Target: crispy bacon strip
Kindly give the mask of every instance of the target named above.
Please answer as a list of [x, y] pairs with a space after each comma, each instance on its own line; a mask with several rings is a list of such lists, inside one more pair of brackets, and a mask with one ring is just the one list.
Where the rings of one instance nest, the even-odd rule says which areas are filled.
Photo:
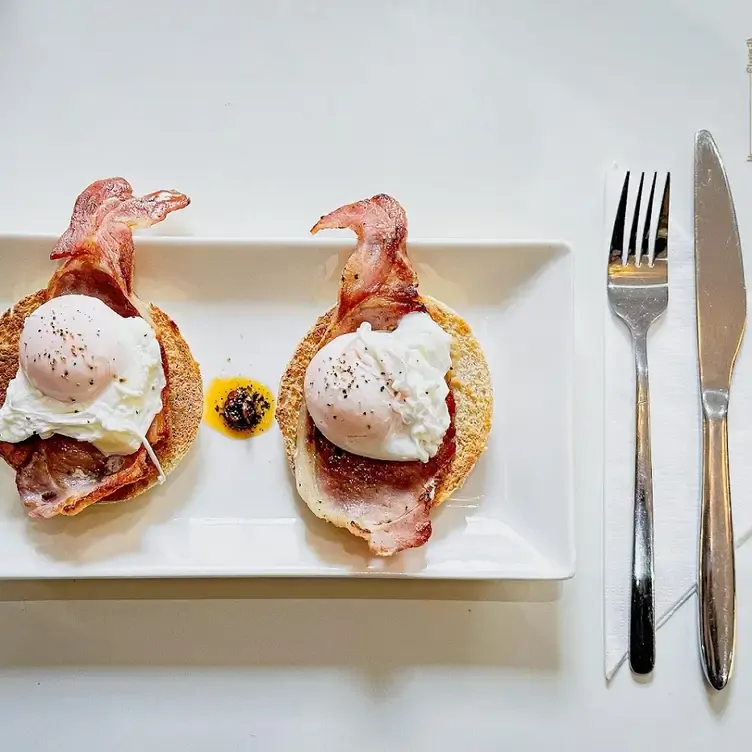
[[418, 278], [408, 258], [406, 242], [407, 238], [407, 222], [404, 210], [399, 203], [388, 195], [380, 194], [372, 198], [346, 205], [323, 217], [310, 231], [314, 234], [323, 229], [352, 229], [356, 234], [358, 242], [343, 271], [339, 292], [337, 319], [341, 330], [345, 326], [349, 315], [365, 304], [376, 315], [393, 315], [392, 306], [418, 305]]
[[98, 297], [119, 314], [125, 316], [145, 315], [144, 308], [133, 292], [134, 247], [132, 229], [148, 227], [163, 220], [171, 212], [186, 207], [190, 202], [189, 197], [174, 191], [160, 191], [141, 197], [133, 196], [131, 185], [121, 177], [94, 182], [77, 198], [69, 227], [52, 250], [51, 260], [66, 260], [51, 278], [48, 287], [48, 298], [74, 293]]
[[61, 514], [74, 514], [92, 503], [102, 500], [122, 487], [141, 479], [149, 468], [148, 455], [143, 447], [131, 455], [106, 457], [92, 445], [55, 435], [46, 440], [38, 440], [26, 463], [17, 470], [17, 486], [22, 502], [30, 509], [29, 516], [33, 518], [48, 518]]
[[[435, 487], [455, 452], [454, 399], [451, 393], [446, 397], [452, 423], [438, 452], [428, 463], [379, 461], [350, 454], [334, 446], [318, 431], [304, 406], [301, 411], [295, 467], [297, 485], [300, 494], [315, 514], [367, 540], [374, 554], [385, 556], [425, 543], [431, 535], [430, 511], [433, 504]], [[376, 329], [392, 330], [406, 313], [426, 310], [418, 293], [418, 280], [407, 254], [407, 225], [404, 210], [393, 198], [382, 194], [341, 208], [321, 219], [312, 229], [313, 233], [330, 228], [349, 228], [355, 231], [359, 242], [344, 268], [335, 318], [320, 343], [319, 348], [335, 337], [354, 330], [366, 320]]]
[[[69, 227], [51, 252], [51, 260], [63, 259], [63, 263], [53, 275], [47, 287], [47, 299], [74, 293], [98, 297], [120, 315], [150, 317], [148, 309], [133, 292], [134, 247], [131, 230], [138, 227], [147, 227], [161, 221], [172, 211], [183, 208], [190, 203], [189, 197], [174, 191], [160, 191], [141, 197], [134, 197], [129, 183], [120, 177], [94, 182], [77, 198]], [[144, 448], [129, 456], [106, 457], [92, 445], [58, 436], [43, 440], [35, 437], [19, 444], [0, 443], [0, 455], [15, 468], [18, 492], [31, 517], [50, 517], [58, 514], [73, 515], [154, 471]], [[163, 410], [155, 418], [146, 435], [153, 447], [168, 437], [169, 425]], [[162, 394], [163, 405], [167, 403], [168, 394], [166, 386]], [[162, 360], [167, 376], [167, 361], [162, 348]]]

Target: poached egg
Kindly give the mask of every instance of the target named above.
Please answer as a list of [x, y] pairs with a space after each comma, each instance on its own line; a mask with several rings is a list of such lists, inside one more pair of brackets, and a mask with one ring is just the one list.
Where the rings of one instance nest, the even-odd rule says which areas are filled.
[[20, 340], [19, 371], [9, 384], [5, 401], [0, 410], [0, 440], [15, 443], [36, 435], [46, 439], [55, 434], [91, 443], [105, 455], [128, 455], [139, 449], [153, 420], [162, 408], [162, 390], [166, 383], [159, 343], [151, 326], [141, 317], [123, 318], [97, 298], [76, 294], [53, 298], [38, 308], [25, 320]]
[[426, 313], [416, 312], [403, 316], [394, 332], [373, 331], [369, 323], [363, 323], [355, 332], [341, 335], [328, 343], [314, 356], [306, 371], [304, 394], [308, 411], [318, 429], [331, 443], [352, 454], [382, 460], [426, 462], [437, 453], [450, 423], [446, 398], [449, 390], [445, 377], [451, 366], [451, 337]]

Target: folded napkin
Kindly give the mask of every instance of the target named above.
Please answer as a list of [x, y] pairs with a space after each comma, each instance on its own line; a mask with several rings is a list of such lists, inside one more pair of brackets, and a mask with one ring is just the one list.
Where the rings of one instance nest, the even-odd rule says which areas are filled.
[[[669, 299], [667, 311], [650, 329], [648, 343], [654, 496], [654, 530], [656, 625], [659, 629], [683, 603], [690, 599], [696, 609], [695, 597], [701, 474], [701, 435], [694, 288], [694, 268], [691, 207], [680, 207], [672, 199], [669, 232]], [[634, 470], [634, 365], [629, 332], [605, 304], [605, 421], [604, 518], [604, 586], [605, 676], [610, 681], [627, 657], [629, 628]], [[743, 341], [733, 376], [729, 414], [729, 437], [731, 492], [736, 547], [748, 538], [752, 529], [752, 463], [748, 462], [752, 447], [748, 417], [752, 412], [752, 346]], [[604, 280], [609, 242], [625, 172], [615, 165], [607, 174], [603, 254]], [[639, 177], [633, 171], [630, 182], [630, 202], [634, 201]], [[746, 269], [747, 279], [752, 281], [752, 260], [747, 254]], [[656, 670], [661, 670], [660, 642], [656, 650]], [[644, 188], [643, 202], [650, 186]]]

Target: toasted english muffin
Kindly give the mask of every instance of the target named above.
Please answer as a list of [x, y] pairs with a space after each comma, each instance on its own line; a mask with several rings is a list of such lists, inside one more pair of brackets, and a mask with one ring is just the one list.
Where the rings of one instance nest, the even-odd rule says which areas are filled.
[[[452, 337], [451, 355], [452, 369], [446, 378], [457, 404], [454, 419], [456, 434], [456, 450], [445, 473], [441, 478], [435, 490], [434, 507], [444, 501], [462, 485], [486, 447], [491, 426], [493, 409], [493, 393], [490, 374], [482, 348], [466, 322], [454, 311], [442, 303], [428, 296], [422, 296], [421, 300], [432, 319]], [[285, 450], [290, 466], [294, 470], [300, 412], [304, 405], [304, 383], [305, 373], [336, 313], [336, 305], [320, 317], [299, 344], [281, 379], [276, 415], [284, 440]]]
[[[163, 347], [166, 363], [167, 392], [168, 398], [163, 411], [170, 427], [169, 436], [153, 448], [166, 475], [176, 468], [195, 440], [203, 413], [203, 387], [199, 367], [174, 321], [153, 304], [150, 308], [152, 323], [157, 337]], [[0, 405], [4, 402], [8, 385], [18, 371], [20, 339], [25, 319], [48, 299], [47, 290], [41, 290], [22, 299], [12, 308], [0, 316]], [[156, 468], [150, 463], [147, 477], [124, 487], [96, 503], [111, 503], [129, 500], [141, 494], [159, 482]]]

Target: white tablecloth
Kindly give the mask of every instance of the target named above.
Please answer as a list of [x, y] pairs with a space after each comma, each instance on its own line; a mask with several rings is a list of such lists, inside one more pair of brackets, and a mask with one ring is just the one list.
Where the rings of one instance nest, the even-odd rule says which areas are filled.
[[168, 742], [182, 750], [385, 749], [705, 749], [710, 744], [743, 745], [752, 697], [752, 548], [739, 555], [739, 647], [734, 684], [722, 698], [708, 696], [702, 683], [693, 610], [683, 609], [658, 636], [657, 671], [651, 683], [636, 683], [625, 671], [606, 689], [602, 672], [601, 527], [602, 455], [602, 338], [605, 256], [601, 243], [603, 171], [611, 161], [672, 169], [675, 204], [689, 210], [692, 134], [709, 127], [722, 149], [735, 195], [743, 242], [752, 247], [752, 164], [747, 162], [749, 102], [745, 39], [752, 36], [752, 10], [744, 0], [634, 0], [630, 2], [381, 2], [70, 2], [0, 1], [0, 231], [58, 232], [67, 224], [72, 198], [93, 178], [122, 173], [140, 190], [175, 185], [195, 202], [170, 228], [199, 235], [298, 236], [323, 212], [355, 198], [388, 190], [408, 207], [412, 236], [559, 238], [572, 242], [576, 253], [576, 474], [578, 573], [564, 585], [222, 582], [6, 583], [0, 589], [0, 749], [162, 750]]

